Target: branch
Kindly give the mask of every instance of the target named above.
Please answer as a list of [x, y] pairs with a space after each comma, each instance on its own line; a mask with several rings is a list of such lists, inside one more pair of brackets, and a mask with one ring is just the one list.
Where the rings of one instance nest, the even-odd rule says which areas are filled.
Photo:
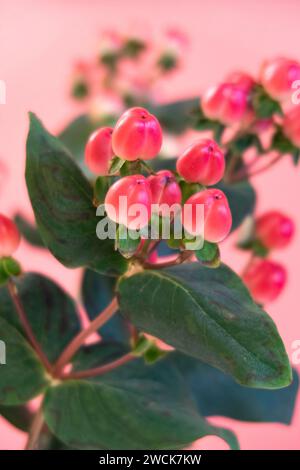
[[114, 297], [110, 304], [92, 321], [86, 329], [81, 331], [69, 344], [62, 353], [58, 359], [54, 367], [53, 374], [58, 376], [63, 368], [70, 360], [88, 337], [95, 332], [100, 328], [117, 312], [118, 308], [118, 303], [116, 298]]
[[37, 450], [37, 446], [39, 437], [41, 432], [44, 425], [44, 419], [43, 415], [42, 404], [41, 404], [33, 420], [32, 425], [30, 429], [27, 442], [25, 448], [25, 450]]
[[72, 379], [81, 379], [83, 378], [99, 376], [109, 372], [123, 365], [136, 358], [132, 353], [128, 353], [120, 358], [108, 364], [94, 368], [82, 371], [74, 372], [72, 372], [61, 378]]
[[40, 359], [46, 370], [50, 372], [52, 368], [52, 366], [41, 347], [34, 334], [30, 324], [28, 321], [27, 317], [20, 298], [15, 284], [12, 279], [9, 279], [7, 284], [9, 292], [16, 310], [22, 326], [31, 345], [37, 354]]
[[231, 178], [230, 182], [239, 182], [247, 179], [262, 173], [273, 166], [274, 165], [285, 155], [281, 153], [279, 153], [279, 154], [264, 166], [251, 173], [248, 172], [248, 167], [244, 168], [243, 170], [238, 172]]

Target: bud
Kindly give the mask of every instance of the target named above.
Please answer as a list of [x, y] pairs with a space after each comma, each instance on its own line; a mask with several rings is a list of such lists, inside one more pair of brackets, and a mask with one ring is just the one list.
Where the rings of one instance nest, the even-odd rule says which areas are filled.
[[209, 88], [204, 94], [201, 100], [201, 106], [204, 113], [209, 119], [217, 120], [227, 125], [238, 123], [247, 117], [249, 112], [248, 101], [248, 91], [241, 87], [232, 83], [223, 83], [223, 84]]
[[131, 175], [118, 180], [109, 189], [105, 198], [105, 209], [107, 214], [110, 219], [119, 224], [121, 224], [132, 230], [138, 230], [148, 224], [151, 216], [151, 193], [148, 181], [143, 175]]
[[[203, 225], [204, 222], [204, 236], [205, 240], [215, 243], [221, 242], [229, 234], [232, 223], [232, 217], [226, 196], [220, 189], [207, 189], [191, 196], [186, 202], [183, 209], [183, 224], [185, 229], [192, 235], [197, 236], [201, 234]], [[197, 205], [204, 205], [204, 221], [198, 220], [197, 213]], [[191, 205], [191, 212], [186, 206]]]
[[[172, 172], [168, 170], [162, 170], [153, 175], [149, 176], [148, 180], [152, 196], [152, 204], [156, 204], [160, 205], [164, 204], [170, 207], [176, 204], [181, 204], [181, 191], [180, 187], [175, 178]], [[163, 210], [161, 215], [164, 215]]]
[[292, 107], [286, 114], [283, 121], [283, 130], [284, 134], [288, 137], [295, 146], [300, 147], [300, 106], [298, 105], [299, 106]]
[[160, 124], [156, 117], [149, 113], [146, 109], [140, 107], [136, 107], [128, 110], [121, 116], [116, 125], [113, 133], [112, 144], [115, 155], [123, 159], [131, 161], [139, 159], [149, 160], [155, 157], [160, 151], [162, 143], [162, 132]]
[[267, 259], [261, 259], [257, 258], [253, 260], [244, 273], [242, 277], [246, 285], [249, 289], [256, 302], [263, 304], [265, 304], [274, 300], [279, 296], [286, 283], [287, 276], [285, 268], [278, 263]]
[[257, 219], [256, 224], [256, 234], [257, 238], [261, 241], [266, 248], [271, 249], [282, 248], [288, 245], [293, 237], [295, 228], [293, 222], [290, 218], [283, 214], [277, 211], [271, 211], [264, 214]]
[[13, 221], [2, 214], [0, 214], [0, 258], [5, 257], [10, 257], [17, 249], [20, 243], [20, 235], [18, 229]]
[[108, 175], [111, 162], [114, 155], [112, 148], [112, 137], [113, 129], [110, 127], [104, 127], [95, 131], [90, 137], [87, 143], [85, 150], [85, 162], [91, 172], [97, 175], [102, 176]]
[[262, 85], [270, 96], [275, 99], [280, 101], [286, 99], [291, 94], [293, 81], [300, 79], [300, 64], [296, 61], [281, 57], [265, 62], [262, 66], [260, 76]]
[[189, 146], [182, 155], [178, 158], [176, 167], [178, 172], [187, 182], [198, 183], [209, 186], [215, 184], [221, 180], [224, 174], [225, 164], [224, 154], [219, 147], [213, 140], [207, 139], [203, 139]]

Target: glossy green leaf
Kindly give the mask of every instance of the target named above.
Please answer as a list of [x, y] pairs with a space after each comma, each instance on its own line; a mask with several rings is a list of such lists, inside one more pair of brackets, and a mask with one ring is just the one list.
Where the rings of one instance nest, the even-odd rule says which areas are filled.
[[[237, 448], [236, 438], [230, 431], [213, 427], [201, 417], [179, 373], [174, 367], [166, 366], [163, 360], [147, 368], [142, 360], [135, 360], [107, 374], [92, 379], [69, 381], [48, 389], [44, 404], [44, 414], [48, 427], [59, 439], [72, 447], [91, 449], [171, 449], [182, 448], [196, 439], [214, 433], [226, 440], [233, 448]], [[94, 348], [93, 362], [98, 350], [101, 358], [103, 354], [100, 345]]]
[[269, 316], [255, 304], [239, 277], [224, 264], [217, 269], [211, 269], [195, 263], [191, 263], [158, 271], [147, 271], [138, 273], [130, 277], [121, 278], [118, 287], [120, 309], [123, 315], [142, 331], [154, 335], [179, 350], [204, 361], [232, 375], [237, 382], [251, 387], [268, 388], [279, 388], [287, 386], [291, 380], [291, 369], [283, 344], [275, 325]]
[[[65, 347], [80, 330], [80, 325], [78, 313], [74, 302], [67, 293], [56, 284], [48, 278], [38, 274], [31, 273], [23, 275], [15, 281], [22, 304], [35, 335], [50, 362], [56, 360]], [[23, 334], [23, 329], [21, 325], [13, 303], [6, 287], [0, 288], [0, 317], [6, 320]]]
[[221, 261], [220, 260], [220, 253], [219, 249], [218, 244], [213, 243], [205, 241], [204, 242], [203, 247], [200, 249], [195, 251], [195, 254], [198, 260], [205, 265], [210, 267], [215, 268], [219, 267]]
[[216, 185], [216, 186], [224, 192], [227, 197], [231, 211], [233, 220], [232, 225], [232, 230], [234, 230], [242, 223], [246, 216], [250, 215], [254, 212], [255, 208], [256, 200], [256, 196], [255, 191], [251, 184], [247, 181], [238, 182], [238, 183], [229, 184], [222, 182]]
[[[93, 271], [86, 270], [83, 277], [82, 288], [81, 294], [84, 306], [91, 321], [110, 303], [115, 294], [115, 288], [116, 280], [111, 277], [99, 274]], [[126, 344], [129, 342], [130, 334], [127, 321], [117, 312], [105, 325], [101, 327], [100, 335], [107, 340], [115, 341]]]
[[24, 403], [42, 392], [48, 383], [47, 377], [43, 367], [35, 353], [29, 344], [19, 332], [4, 319], [0, 317], [0, 329], [1, 351], [3, 354], [3, 343], [5, 347], [6, 364], [0, 363], [0, 403], [6, 405], [16, 405]]
[[28, 432], [32, 422], [32, 412], [30, 412], [28, 407], [25, 405], [6, 406], [0, 405], [0, 415], [11, 424], [15, 427], [21, 430], [21, 431]]
[[100, 218], [96, 216], [96, 209], [93, 205], [93, 191], [89, 183], [78, 168], [58, 139], [50, 135], [43, 127], [41, 123], [35, 116], [31, 114], [30, 130], [27, 142], [26, 180], [31, 202], [42, 239], [54, 256], [63, 264], [72, 268], [86, 266], [101, 272], [116, 274], [123, 272], [126, 268], [126, 262], [120, 254], [114, 251], [114, 245], [113, 240], [98, 240], [96, 233], [96, 228]]
[[283, 389], [277, 390], [263, 390], [244, 387], [236, 383], [231, 377], [212, 367], [196, 359], [178, 352], [175, 352], [170, 354], [167, 360], [170, 364], [175, 365], [182, 375], [197, 403], [199, 411], [205, 416], [223, 416], [243, 421], [260, 422], [274, 422], [290, 424], [293, 416], [297, 394], [299, 387], [299, 380], [297, 372], [294, 370], [292, 384]]

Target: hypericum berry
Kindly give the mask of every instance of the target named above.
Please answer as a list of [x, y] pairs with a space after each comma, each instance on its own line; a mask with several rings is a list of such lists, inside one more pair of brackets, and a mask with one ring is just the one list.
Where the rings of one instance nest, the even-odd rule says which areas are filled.
[[162, 143], [162, 129], [156, 117], [149, 113], [146, 109], [139, 107], [134, 107], [125, 112], [118, 121], [113, 132], [112, 144], [115, 155], [123, 159], [131, 161], [138, 159], [148, 160], [154, 158], [160, 151]]
[[248, 102], [248, 91], [241, 87], [232, 83], [223, 83], [223, 84], [209, 88], [202, 97], [201, 102], [201, 106], [204, 113], [208, 118], [219, 121], [227, 125], [234, 124], [243, 120], [247, 115], [249, 111]]
[[17, 249], [20, 243], [20, 234], [14, 222], [3, 214], [0, 214], [0, 258], [4, 257], [8, 257], [12, 255]]
[[[220, 189], [207, 189], [191, 196], [186, 202], [183, 209], [183, 224], [188, 233], [195, 236], [202, 235], [203, 223], [204, 223], [204, 237], [206, 241], [217, 243], [225, 239], [231, 229], [232, 221], [232, 217], [229, 205], [225, 195]], [[204, 222], [199, 216], [199, 211], [197, 211], [197, 205], [204, 205]]]
[[286, 284], [287, 276], [285, 268], [279, 263], [265, 259], [255, 258], [250, 264], [244, 273], [242, 277], [246, 285], [249, 289], [254, 299], [259, 303], [264, 304], [274, 300], [277, 298]]
[[269, 95], [275, 99], [282, 100], [286, 98], [291, 94], [293, 81], [300, 79], [300, 64], [296, 61], [281, 57], [279, 57], [264, 63], [261, 69], [261, 83]]
[[188, 182], [199, 183], [205, 185], [213, 185], [220, 181], [224, 175], [225, 163], [224, 154], [217, 144], [212, 139], [203, 139], [196, 142], [187, 148], [183, 154], [178, 158], [176, 167], [179, 174]]
[[137, 230], [147, 225], [151, 216], [151, 206], [152, 198], [148, 180], [142, 175], [130, 175], [116, 181], [109, 189], [105, 198], [105, 209], [107, 214], [110, 219], [119, 224], [124, 224], [128, 229]]
[[300, 106], [298, 105], [299, 106], [292, 107], [286, 114], [283, 121], [283, 129], [284, 133], [292, 142], [295, 146], [300, 147]]
[[149, 176], [148, 180], [152, 196], [152, 204], [164, 205], [169, 206], [164, 209], [162, 205], [160, 212], [161, 216], [169, 214], [168, 208], [176, 204], [181, 204], [181, 200], [182, 196], [180, 187], [175, 178], [172, 172], [168, 170], [162, 170], [153, 175]]
[[87, 143], [85, 150], [85, 162], [88, 167], [92, 173], [103, 176], [108, 175], [111, 161], [114, 155], [112, 148], [112, 139], [113, 129], [110, 127], [104, 127], [95, 131], [90, 137]]
[[251, 90], [255, 84], [255, 82], [253, 78], [248, 74], [244, 72], [238, 71], [237, 71], [230, 73], [226, 78], [226, 82], [231, 83], [238, 86], [242, 89], [246, 91], [247, 93], [251, 91]]
[[256, 235], [258, 239], [262, 242], [265, 247], [270, 249], [283, 248], [289, 244], [293, 236], [295, 228], [293, 222], [290, 218], [283, 214], [277, 211], [271, 211], [264, 214], [257, 219], [256, 224]]

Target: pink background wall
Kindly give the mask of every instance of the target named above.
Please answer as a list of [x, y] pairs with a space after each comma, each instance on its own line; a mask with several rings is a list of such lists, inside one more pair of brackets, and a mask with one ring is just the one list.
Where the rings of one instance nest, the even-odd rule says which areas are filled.
[[[113, 27], [125, 29], [133, 25], [147, 25], [154, 33], [162, 30], [165, 26], [177, 26], [188, 32], [191, 40], [191, 50], [186, 59], [185, 67], [167, 90], [169, 97], [188, 96], [200, 93], [207, 85], [219, 80], [232, 69], [242, 68], [255, 74], [263, 58], [283, 54], [300, 59], [300, 39], [299, 32], [300, 2], [296, 0], [211, 0], [207, 1], [193, 0], [153, 0], [149, 1], [119, 0], [0, 0], [0, 79], [5, 80], [7, 87], [7, 105], [0, 105], [0, 162], [5, 161], [8, 167], [8, 177], [0, 183], [0, 211], [9, 214], [20, 207], [31, 217], [23, 174], [25, 157], [24, 147], [28, 124], [26, 113], [30, 109], [40, 116], [50, 130], [55, 131], [61, 127], [67, 119], [73, 116], [76, 109], [67, 97], [69, 72], [73, 61], [79, 56], [90, 56], [95, 49], [100, 29]], [[282, 296], [267, 309], [276, 322], [283, 337], [290, 356], [292, 352], [291, 345], [294, 340], [300, 339], [299, 296], [300, 261], [298, 238], [291, 246], [273, 257], [286, 264], [289, 272], [289, 284]], [[295, 217], [299, 234], [300, 214], [298, 206], [300, 175], [287, 158], [269, 172], [255, 179], [255, 185], [259, 192], [258, 211], [276, 207]], [[238, 434], [242, 449], [300, 449], [300, 400], [291, 426], [264, 424], [248, 424], [216, 418], [215, 422], [230, 426]], [[78, 271], [69, 271], [38, 250], [34, 250], [23, 242], [17, 255], [25, 268], [44, 272], [61, 282], [73, 295], [77, 294], [80, 279]], [[0, 418], [0, 449], [21, 449], [24, 443], [24, 435], [14, 430]], [[223, 259], [237, 270], [245, 261], [231, 248], [232, 238], [223, 246]], [[198, 444], [198, 448], [227, 448], [221, 441], [215, 438], [207, 438]]]

